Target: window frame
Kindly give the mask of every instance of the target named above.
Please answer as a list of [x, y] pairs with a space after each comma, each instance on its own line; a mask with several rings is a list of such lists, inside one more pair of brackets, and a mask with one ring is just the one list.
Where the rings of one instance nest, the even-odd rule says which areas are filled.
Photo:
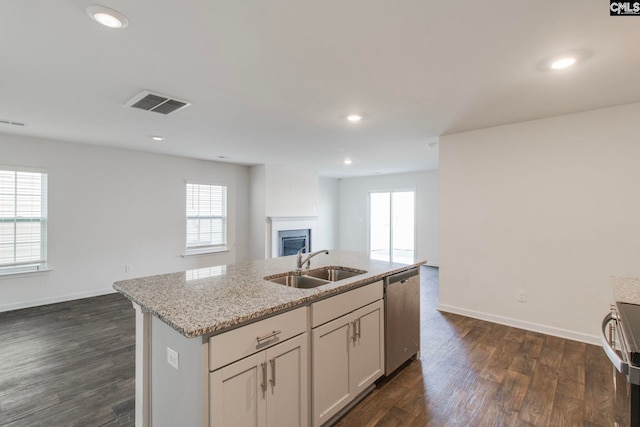
[[[0, 165], [0, 171], [5, 172], [13, 172], [15, 175], [15, 188], [12, 194], [15, 213], [13, 217], [0, 218], [0, 223], [14, 223], [13, 239], [14, 251], [13, 255], [14, 259], [13, 263], [0, 264], [0, 277], [10, 276], [20, 274], [35, 273], [49, 271], [48, 266], [48, 256], [47, 252], [48, 240], [48, 182], [49, 176], [46, 170], [34, 168]], [[17, 187], [17, 175], [21, 173], [40, 174], [40, 215], [31, 217], [21, 217], [17, 215], [19, 193]], [[20, 222], [38, 222], [39, 226], [39, 256], [26, 261], [16, 262], [17, 252], [15, 248], [18, 238], [16, 226]]]
[[[193, 181], [188, 180], [185, 185], [185, 251], [183, 257], [228, 251], [228, 194], [229, 190], [227, 185], [223, 184], [207, 182]], [[189, 215], [189, 186], [198, 186], [217, 187], [222, 189], [222, 215]], [[189, 221], [195, 219], [215, 220], [217, 219], [221, 220], [222, 226], [222, 242], [213, 244], [195, 244], [189, 245]]]

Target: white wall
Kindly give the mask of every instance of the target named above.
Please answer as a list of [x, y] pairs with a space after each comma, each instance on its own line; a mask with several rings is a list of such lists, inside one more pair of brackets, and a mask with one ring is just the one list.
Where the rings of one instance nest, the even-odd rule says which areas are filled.
[[321, 177], [318, 179], [319, 191], [318, 214], [317, 229], [317, 236], [314, 237], [314, 250], [329, 249], [334, 249], [338, 247], [339, 242], [338, 235], [339, 213], [339, 189], [338, 180], [334, 178]]
[[[50, 272], [0, 278], [0, 311], [110, 292], [112, 283], [124, 279], [244, 260], [248, 258], [249, 224], [249, 169], [242, 166], [76, 144], [0, 134], [0, 164], [41, 168], [48, 172], [48, 256]], [[181, 257], [185, 250], [185, 185], [186, 179], [228, 185], [228, 237], [230, 252], [186, 258]], [[124, 273], [125, 263], [132, 266], [132, 273]]]
[[416, 214], [415, 218], [416, 238], [416, 258], [422, 260], [426, 259], [428, 265], [439, 266], [438, 240], [439, 214], [439, 171], [422, 171], [410, 173], [386, 175], [378, 175], [369, 177], [345, 178], [340, 181], [339, 188], [339, 245], [341, 249], [368, 252], [368, 198], [370, 192], [398, 190], [415, 190]]
[[265, 259], [267, 252], [267, 244], [268, 240], [267, 236], [266, 203], [266, 169], [265, 165], [255, 165], [250, 167], [250, 258], [254, 260]]
[[283, 217], [290, 216], [297, 217], [318, 215], [318, 204], [319, 196], [318, 177], [316, 173], [305, 168], [297, 167], [290, 165], [271, 165], [266, 165], [265, 189], [266, 205], [266, 215], [270, 217]]
[[[640, 277], [640, 103], [618, 107], [445, 136], [440, 141], [441, 214], [440, 243], [440, 308], [446, 310], [557, 335], [595, 343], [600, 322], [613, 298], [608, 276], [615, 275]], [[516, 302], [518, 289], [527, 292], [527, 303]]]

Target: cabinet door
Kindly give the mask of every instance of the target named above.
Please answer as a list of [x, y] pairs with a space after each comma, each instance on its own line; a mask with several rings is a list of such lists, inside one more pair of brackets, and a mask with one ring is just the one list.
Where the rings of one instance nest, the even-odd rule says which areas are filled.
[[266, 368], [265, 353], [261, 352], [246, 358], [210, 373], [209, 385], [210, 389], [210, 426], [215, 427], [266, 427], [266, 418], [265, 414], [266, 406]]
[[267, 406], [266, 411], [268, 427], [296, 427], [305, 426], [309, 424], [308, 413], [308, 354], [307, 343], [308, 335], [305, 333], [267, 350], [266, 355], [268, 366]]
[[355, 397], [383, 375], [384, 371], [384, 326], [383, 303], [381, 300], [357, 310], [353, 313], [356, 340], [350, 340], [350, 368], [351, 392]]
[[351, 343], [351, 315], [346, 315], [316, 328], [312, 330], [312, 365], [313, 401], [312, 406], [314, 427], [318, 427], [329, 419], [344, 407], [351, 400], [349, 384], [349, 347]]

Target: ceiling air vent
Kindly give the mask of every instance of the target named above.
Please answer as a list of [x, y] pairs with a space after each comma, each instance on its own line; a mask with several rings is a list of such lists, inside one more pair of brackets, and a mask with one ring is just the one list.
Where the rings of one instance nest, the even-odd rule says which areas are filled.
[[186, 101], [145, 90], [125, 104], [126, 106], [159, 113], [167, 115], [174, 112], [187, 107], [191, 104]]
[[5, 124], [19, 126], [25, 126], [25, 124], [23, 123], [12, 121], [1, 119], [0, 120], [0, 124]]

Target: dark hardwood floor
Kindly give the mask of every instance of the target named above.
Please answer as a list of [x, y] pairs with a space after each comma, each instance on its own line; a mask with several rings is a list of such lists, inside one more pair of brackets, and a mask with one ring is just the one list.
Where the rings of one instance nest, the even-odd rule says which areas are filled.
[[437, 311], [438, 289], [438, 268], [423, 267], [421, 273], [421, 353], [421, 360], [410, 361], [404, 369], [388, 379], [384, 379], [370, 395], [338, 422], [339, 427], [359, 426], [511, 426], [594, 427], [629, 426], [628, 407], [623, 395], [626, 391], [626, 384], [619, 375], [618, 398], [614, 398], [613, 368], [600, 347]]
[[135, 313], [130, 302], [119, 294], [109, 295], [14, 311], [0, 314], [0, 426], [134, 426], [134, 413]]
[[[612, 367], [600, 347], [530, 332], [437, 311], [438, 269], [423, 266], [421, 279], [422, 297], [422, 359], [410, 362], [394, 376], [380, 381], [379, 386], [357, 406], [338, 422], [339, 426], [578, 426], [593, 427], [628, 426], [628, 419], [624, 399], [614, 399]], [[0, 313], [0, 426], [134, 426], [134, 311], [129, 301], [117, 294], [4, 313]], [[627, 389], [624, 384], [617, 389], [620, 395]]]

